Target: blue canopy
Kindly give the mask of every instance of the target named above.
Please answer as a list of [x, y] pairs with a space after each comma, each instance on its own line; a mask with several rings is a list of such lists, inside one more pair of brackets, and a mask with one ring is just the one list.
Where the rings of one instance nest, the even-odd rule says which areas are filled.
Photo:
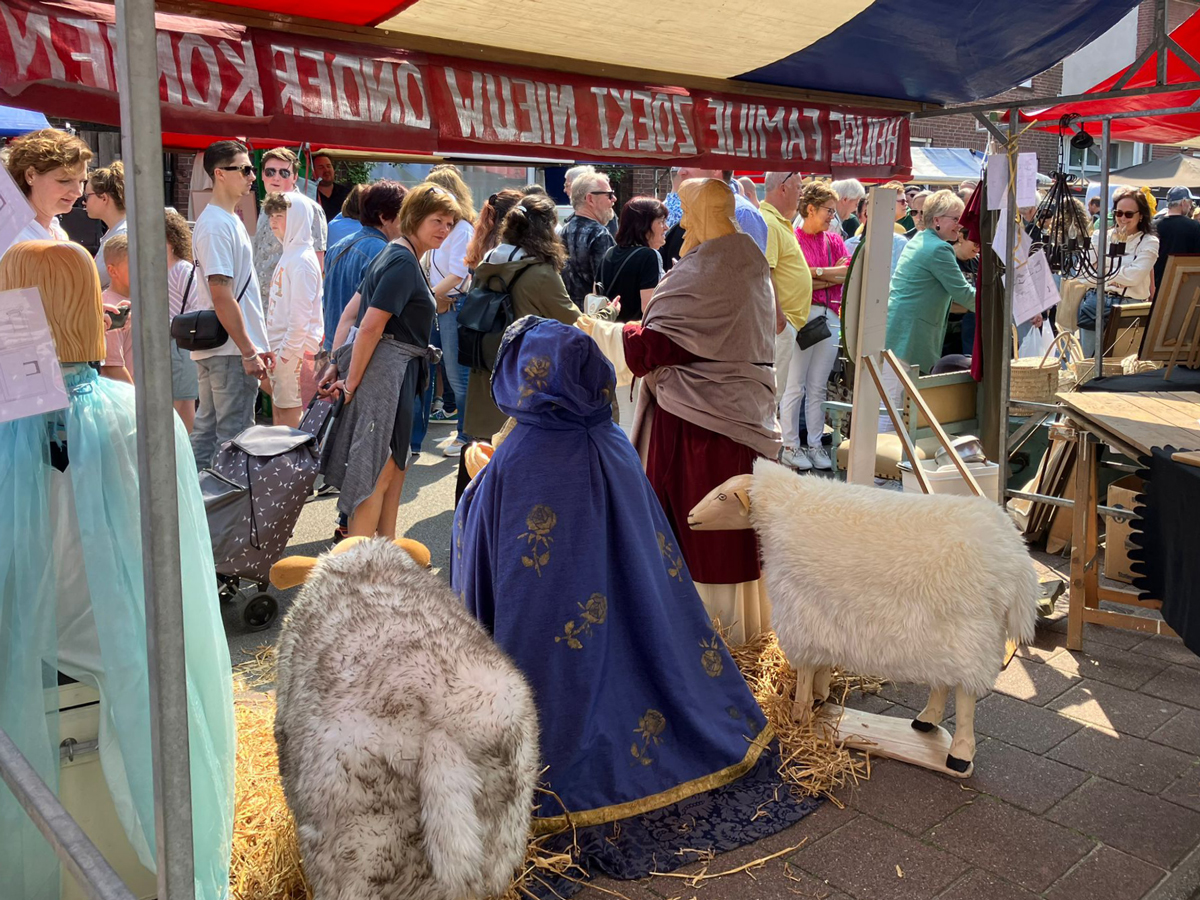
[[[992, 97], [1038, 75], [1105, 33], [1141, 1], [1137, 0], [1006, 0], [973, 0], [953, 4], [940, 0], [874, 0], [855, 16], [812, 43], [783, 58], [736, 76], [740, 80], [797, 88], [948, 104], [968, 102]], [[802, 36], [803, 27], [792, 31]]]
[[912, 170], [911, 181], [924, 184], [957, 184], [965, 180], [979, 180], [986, 154], [977, 150], [962, 148], [940, 148], [911, 146]]
[[50, 123], [42, 113], [20, 108], [0, 106], [0, 137], [10, 137], [41, 129], [50, 127]]

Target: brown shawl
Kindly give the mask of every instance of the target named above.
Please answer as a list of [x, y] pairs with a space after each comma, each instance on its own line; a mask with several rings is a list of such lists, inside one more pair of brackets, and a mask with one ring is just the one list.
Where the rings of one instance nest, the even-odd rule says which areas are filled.
[[664, 335], [704, 361], [656, 369], [645, 377], [635, 417], [633, 441], [645, 463], [654, 411], [657, 406], [685, 420], [736, 441], [769, 458], [776, 459], [781, 445], [781, 434], [776, 413], [774, 355], [774, 300], [767, 261], [750, 236], [740, 232], [704, 241], [680, 259], [656, 289], [644, 312], [643, 327]]

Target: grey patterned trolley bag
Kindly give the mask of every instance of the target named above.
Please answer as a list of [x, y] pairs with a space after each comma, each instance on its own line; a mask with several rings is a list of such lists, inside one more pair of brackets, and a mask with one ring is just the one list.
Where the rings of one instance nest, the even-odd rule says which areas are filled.
[[[317, 440], [312, 433], [284, 426], [261, 426], [255, 424], [221, 447], [211, 468], [199, 473], [211, 537], [221, 598], [233, 602], [243, 600], [241, 617], [245, 626], [253, 631], [267, 627], [279, 612], [276, 599], [267, 593], [270, 567], [282, 556], [307, 497], [311, 494], [318, 468]], [[247, 599], [241, 598], [240, 579], [252, 580], [260, 591]]]

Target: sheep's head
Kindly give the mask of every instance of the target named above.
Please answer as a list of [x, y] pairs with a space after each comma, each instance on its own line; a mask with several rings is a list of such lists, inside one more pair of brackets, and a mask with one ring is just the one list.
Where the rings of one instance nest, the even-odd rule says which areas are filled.
[[[293, 556], [281, 559], [272, 566], [270, 572], [270, 581], [277, 589], [287, 589], [305, 582], [317, 563], [317, 557]], [[422, 544], [416, 541], [402, 538], [394, 541], [397, 546], [405, 550], [419, 567], [428, 568], [432, 562], [429, 550]], [[359, 536], [343, 539], [329, 552], [333, 555], [338, 555], [346, 552], [367, 538]]]
[[751, 506], [750, 487], [753, 475], [740, 475], [729, 479], [708, 493], [689, 513], [688, 524], [694, 530], [744, 530], [752, 527], [749, 516]]

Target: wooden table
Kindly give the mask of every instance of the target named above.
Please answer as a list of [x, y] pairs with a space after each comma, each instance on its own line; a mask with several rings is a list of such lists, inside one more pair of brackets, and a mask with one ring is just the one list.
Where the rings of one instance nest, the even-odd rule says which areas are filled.
[[1172, 446], [1185, 451], [1200, 449], [1200, 394], [1189, 392], [1150, 392], [1140, 393], [1074, 392], [1057, 395], [1076, 431], [1077, 449], [1075, 476], [1070, 598], [1067, 649], [1080, 650], [1085, 621], [1142, 632], [1173, 635], [1173, 630], [1160, 620], [1099, 609], [1100, 600], [1156, 610], [1162, 607], [1158, 600], [1138, 598], [1136, 590], [1099, 586], [1098, 530], [1098, 482], [1099, 444], [1105, 444], [1133, 460], [1150, 455], [1152, 447]]

